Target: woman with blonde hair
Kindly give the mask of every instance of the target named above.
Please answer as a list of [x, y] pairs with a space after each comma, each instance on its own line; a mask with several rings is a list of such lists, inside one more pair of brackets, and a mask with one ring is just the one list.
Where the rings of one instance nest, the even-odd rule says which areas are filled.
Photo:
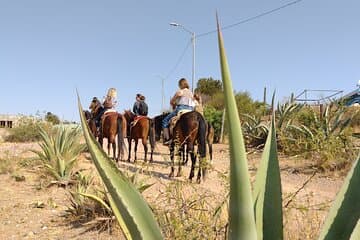
[[172, 117], [176, 116], [179, 111], [184, 109], [193, 110], [195, 105], [193, 99], [193, 95], [189, 87], [188, 81], [184, 78], [181, 78], [178, 83], [179, 89], [170, 100], [170, 103], [174, 110], [174, 111], [169, 114], [163, 119], [162, 124], [164, 140], [164, 144], [168, 144], [170, 136], [169, 135], [169, 127], [170, 121]]

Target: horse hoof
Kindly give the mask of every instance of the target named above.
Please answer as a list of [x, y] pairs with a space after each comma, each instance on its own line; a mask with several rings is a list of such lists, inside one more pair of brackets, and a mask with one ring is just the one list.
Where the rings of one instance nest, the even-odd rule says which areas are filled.
[[182, 175], [181, 171], [180, 173], [179, 171], [176, 176], [177, 177], [181, 177]]
[[173, 178], [174, 177], [174, 173], [172, 172], [169, 174], [169, 178]]
[[196, 183], [199, 184], [201, 183], [201, 180], [199, 179], [197, 179]]

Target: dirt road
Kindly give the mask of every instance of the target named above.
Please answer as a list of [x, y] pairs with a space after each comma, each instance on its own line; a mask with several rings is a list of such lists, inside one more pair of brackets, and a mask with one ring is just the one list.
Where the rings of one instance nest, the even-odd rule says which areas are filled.
[[[56, 187], [45, 188], [37, 168], [26, 166], [30, 158], [35, 156], [27, 149], [39, 149], [38, 145], [34, 143], [19, 144], [7, 143], [0, 143], [0, 162], [11, 159], [19, 163], [16, 168], [9, 174], [0, 174], [0, 239], [119, 239], [119, 233], [110, 234], [106, 232], [99, 233], [94, 231], [84, 232], [87, 227], [75, 227], [64, 224], [64, 219], [61, 217], [69, 204], [69, 197], [66, 190]], [[343, 176], [317, 174], [312, 177], [311, 173], [307, 174], [295, 171], [298, 167], [303, 165], [306, 161], [299, 159], [288, 159], [280, 157], [280, 163], [284, 205], [289, 202], [288, 207], [284, 209], [285, 239], [314, 239], [317, 235], [330, 203], [334, 198], [343, 181]], [[150, 199], [165, 186], [174, 181], [188, 182], [189, 166], [184, 167], [183, 176], [173, 179], [168, 178], [169, 169], [168, 154], [167, 148], [157, 145], [154, 163], [148, 164], [143, 162], [142, 146], [139, 147], [138, 160], [136, 164], [132, 163], [122, 162], [119, 165], [121, 169], [132, 172], [136, 172], [140, 169], [140, 175], [147, 181], [155, 183], [150, 189], [144, 192], [145, 197]], [[214, 160], [206, 182], [201, 184], [190, 183], [201, 192], [205, 191], [214, 194], [220, 199], [224, 197], [225, 189], [224, 178], [228, 174], [229, 160], [229, 153], [227, 145], [215, 144], [214, 149]], [[261, 153], [253, 153], [248, 156], [250, 175], [254, 178]], [[81, 168], [94, 168], [86, 152], [81, 158], [80, 162]], [[301, 188], [302, 188], [295, 198], [290, 197]], [[312, 178], [306, 186], [301, 187], [308, 179]], [[20, 176], [25, 178], [16, 178]]]

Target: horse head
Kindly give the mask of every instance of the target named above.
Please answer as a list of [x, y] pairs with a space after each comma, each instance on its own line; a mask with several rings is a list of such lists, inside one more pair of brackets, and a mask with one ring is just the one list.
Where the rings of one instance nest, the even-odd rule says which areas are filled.
[[94, 97], [89, 106], [90, 111], [91, 109], [91, 114], [94, 116], [96, 116], [99, 111], [102, 107], [102, 105], [100, 101], [95, 97]]
[[124, 114], [123, 114], [126, 119], [128, 123], [128, 124], [134, 120], [135, 116], [130, 110], [124, 110]]
[[91, 119], [92, 115], [90, 112], [91, 111], [85, 110], [83, 112], [85, 116], [86, 120], [87, 120]]

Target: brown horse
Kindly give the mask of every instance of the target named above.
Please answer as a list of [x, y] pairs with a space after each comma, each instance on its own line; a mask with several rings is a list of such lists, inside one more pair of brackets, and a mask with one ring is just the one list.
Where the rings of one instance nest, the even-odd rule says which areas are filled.
[[[205, 178], [207, 166], [206, 159], [206, 123], [202, 115], [196, 111], [192, 111], [182, 114], [177, 121], [173, 129], [172, 141], [169, 147], [170, 149], [170, 156], [172, 164], [170, 173], [168, 177], [173, 177], [175, 164], [174, 162], [175, 148], [177, 149], [176, 154], [179, 156], [186, 145], [187, 150], [190, 154], [192, 163], [189, 178], [191, 182], [194, 175], [196, 160], [196, 154], [194, 150], [195, 142], [197, 142], [198, 152], [200, 156], [199, 167], [197, 178], [197, 182], [201, 182], [201, 177]], [[155, 123], [156, 137], [158, 139], [160, 139], [161, 129], [161, 123], [167, 114], [163, 114], [154, 118]], [[181, 168], [182, 162], [178, 160], [178, 171], [177, 176], [181, 176]]]
[[98, 129], [97, 129], [94, 117], [88, 110], [84, 111], [83, 111], [88, 125], [90, 130], [93, 135], [94, 135], [95, 139], [97, 139], [99, 134]]
[[[101, 124], [99, 130], [98, 140], [102, 148], [103, 145], [103, 138], [107, 138], [107, 143], [108, 154], [110, 157], [110, 144], [112, 145], [113, 155], [113, 159], [116, 159], [116, 161], [123, 159], [124, 151], [124, 139], [126, 136], [126, 119], [120, 114], [112, 110], [108, 112], [105, 112], [101, 118]], [[99, 116], [101, 109], [101, 103], [98, 101], [93, 101], [89, 107], [92, 111], [93, 116]], [[118, 149], [118, 153], [116, 157], [116, 135], [117, 137]]]
[[144, 160], [147, 161], [147, 154], [148, 150], [147, 141], [149, 137], [151, 150], [150, 157], [150, 162], [154, 161], [153, 160], [153, 154], [155, 146], [155, 138], [154, 125], [152, 119], [148, 118], [149, 117], [142, 116], [136, 119], [134, 114], [129, 110], [125, 110], [124, 114], [123, 114], [127, 121], [128, 125], [128, 143], [129, 147], [128, 154], [128, 160], [130, 163], [131, 155], [131, 146], [133, 138], [135, 142], [134, 151], [134, 161], [138, 160], [137, 159], [137, 151], [138, 139], [141, 139], [144, 149]]

